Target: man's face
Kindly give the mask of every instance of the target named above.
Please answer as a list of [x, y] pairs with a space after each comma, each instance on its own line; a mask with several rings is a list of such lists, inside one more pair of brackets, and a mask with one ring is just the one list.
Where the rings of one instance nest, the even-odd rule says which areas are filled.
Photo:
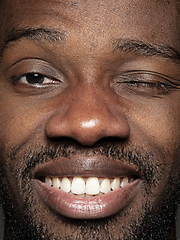
[[2, 196], [6, 213], [10, 222], [16, 219], [19, 225], [11, 224], [18, 237], [26, 232], [24, 239], [94, 239], [165, 239], [169, 227], [172, 223], [172, 217], [177, 206], [180, 164], [179, 158], [180, 153], [180, 56], [178, 3], [174, 1], [149, 1], [143, 0], [99, 1], [21, 0], [10, 0], [2, 3], [0, 48], [1, 52], [0, 65], [0, 145]]

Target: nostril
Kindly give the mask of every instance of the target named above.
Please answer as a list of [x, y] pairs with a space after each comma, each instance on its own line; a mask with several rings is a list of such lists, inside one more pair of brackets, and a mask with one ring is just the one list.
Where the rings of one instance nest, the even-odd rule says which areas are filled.
[[86, 117], [82, 117], [82, 114], [78, 114], [80, 115], [74, 119], [73, 116], [68, 116], [64, 119], [60, 117], [57, 115], [52, 117], [48, 122], [46, 126], [46, 131], [47, 137], [51, 138], [58, 138], [67, 137], [75, 140], [81, 144], [83, 146], [92, 146], [97, 142], [102, 139], [109, 137], [117, 137], [123, 139], [124, 139], [128, 138], [129, 134], [129, 126], [127, 120], [122, 118], [116, 119], [112, 117], [111, 119], [106, 117], [102, 118], [93, 117], [88, 119]]
[[[88, 92], [86, 95], [81, 91], [82, 95], [80, 100], [77, 98], [69, 104], [62, 110], [61, 106], [57, 109], [55, 114], [50, 117], [46, 125], [46, 133], [47, 137], [51, 138], [68, 137], [73, 139], [77, 141], [80, 145], [85, 146], [92, 146], [98, 141], [107, 137], [117, 137], [123, 139], [128, 138], [130, 131], [128, 122], [126, 116], [123, 112], [121, 108], [114, 103], [112, 103], [110, 98], [109, 102], [103, 100], [104, 94], [101, 99], [100, 96], [95, 95], [92, 100], [92, 96], [88, 98]], [[83, 95], [85, 99], [82, 99]]]

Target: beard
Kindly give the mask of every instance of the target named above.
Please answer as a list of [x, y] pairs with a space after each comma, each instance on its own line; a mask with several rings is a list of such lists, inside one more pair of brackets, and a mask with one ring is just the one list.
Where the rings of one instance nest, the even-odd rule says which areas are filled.
[[[14, 208], [14, 203], [16, 197], [13, 195], [6, 171], [6, 166], [1, 163], [1, 173], [0, 177], [1, 185], [1, 201], [9, 228], [9, 232], [12, 236], [12, 240], [27, 239], [33, 240], [76, 239], [120, 240], [162, 240], [169, 239], [169, 233], [171, 228], [174, 223], [175, 214], [177, 210], [180, 199], [179, 193], [180, 189], [180, 183], [177, 169], [169, 174], [167, 181], [158, 203], [158, 207], [153, 204], [152, 200], [152, 192], [159, 184], [163, 177], [165, 167], [167, 164], [164, 157], [159, 160], [150, 152], [133, 145], [123, 146], [119, 146], [111, 141], [111, 143], [99, 143], [96, 147], [89, 149], [83, 149], [75, 144], [60, 144], [56, 145], [50, 144], [45, 147], [41, 147], [40, 150], [29, 150], [19, 157], [19, 148], [13, 148], [8, 155], [9, 162], [15, 162], [11, 170], [15, 176], [14, 180], [17, 183], [21, 198], [23, 211], [20, 217], [18, 210]], [[94, 156], [103, 156], [108, 157], [112, 162], [115, 158], [124, 163], [132, 164], [138, 168], [142, 174], [142, 190], [144, 197], [142, 202], [137, 204], [142, 208], [132, 209], [127, 207], [122, 211], [110, 217], [102, 219], [86, 220], [71, 219], [57, 214], [42, 203], [35, 193], [30, 181], [33, 177], [32, 171], [39, 165], [52, 161], [57, 161], [62, 157], [68, 158], [73, 155]], [[61, 230], [65, 227], [66, 231]]]

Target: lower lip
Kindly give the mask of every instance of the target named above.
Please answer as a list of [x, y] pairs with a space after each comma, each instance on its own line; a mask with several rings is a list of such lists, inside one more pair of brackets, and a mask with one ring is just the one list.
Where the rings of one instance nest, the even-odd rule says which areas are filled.
[[124, 187], [114, 191], [108, 193], [103, 195], [91, 197], [82, 197], [64, 192], [64, 191], [50, 187], [44, 183], [40, 182], [39, 180], [35, 180], [35, 187], [37, 191], [45, 203], [53, 210], [62, 215], [70, 218], [79, 219], [95, 219], [107, 217], [115, 214], [120, 211], [131, 202], [138, 193], [140, 189], [141, 181], [138, 179], [130, 183]]

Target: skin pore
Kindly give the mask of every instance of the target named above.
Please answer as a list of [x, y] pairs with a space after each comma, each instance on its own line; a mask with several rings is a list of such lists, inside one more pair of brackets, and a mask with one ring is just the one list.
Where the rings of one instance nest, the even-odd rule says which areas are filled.
[[[75, 1], [53, 0], [10, 0], [1, 2], [0, 51], [0, 165], [1, 201], [6, 219], [5, 232], [5, 239], [40, 239], [87, 239], [156, 240], [175, 240], [175, 215], [179, 203], [180, 181], [179, 173], [180, 169], [180, 60], [179, 1], [133, 0], [111, 1], [79, 0]], [[75, 176], [104, 178], [125, 177], [126, 174], [134, 178], [130, 185], [115, 194], [111, 193], [98, 198], [92, 197], [86, 210], [83, 200], [80, 209], [70, 204], [66, 205], [66, 201], [78, 206], [76, 196], [65, 194], [59, 190], [61, 195], [43, 183], [42, 178], [48, 175], [71, 178]], [[100, 206], [91, 211], [93, 199], [99, 199]], [[112, 201], [112, 211], [109, 207], [106, 197]]]

